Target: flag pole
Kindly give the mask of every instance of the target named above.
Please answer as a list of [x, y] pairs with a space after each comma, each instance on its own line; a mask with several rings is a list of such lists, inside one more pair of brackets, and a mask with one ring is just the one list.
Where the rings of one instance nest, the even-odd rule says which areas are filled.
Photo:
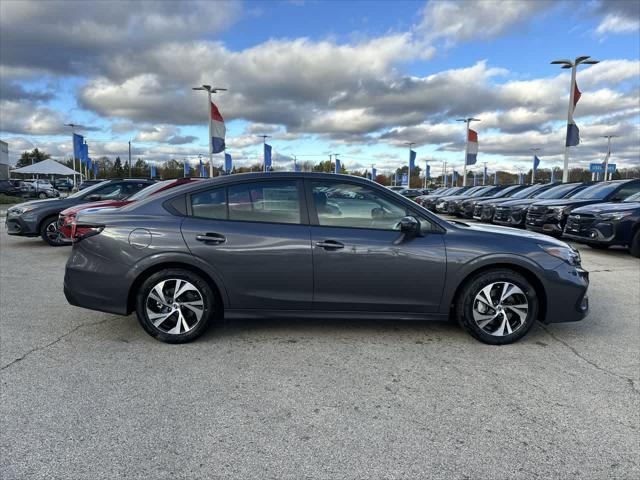
[[[575, 88], [576, 78], [577, 63], [573, 63], [571, 70], [571, 75], [570, 94], [568, 111], [567, 122], [567, 129], [569, 128], [569, 124], [572, 120], [572, 113], [574, 101], [574, 92]], [[563, 171], [563, 183], [568, 183], [569, 179], [569, 146], [565, 144], [564, 160]]]
[[470, 119], [466, 119], [466, 125], [465, 146], [464, 162], [463, 167], [463, 186], [466, 186], [467, 174], [467, 161], [468, 149], [469, 127]]
[[406, 146], [407, 144], [409, 148], [409, 157], [407, 181], [407, 189], [412, 188], [410, 187], [411, 175], [411, 158], [412, 146], [416, 144], [413, 142], [405, 142]]
[[535, 165], [535, 161], [537, 154], [536, 152], [540, 150], [540, 148], [533, 148], [529, 149], [532, 150], [534, 152], [533, 165], [531, 177], [531, 184], [534, 184], [535, 180], [535, 172], [536, 170]]

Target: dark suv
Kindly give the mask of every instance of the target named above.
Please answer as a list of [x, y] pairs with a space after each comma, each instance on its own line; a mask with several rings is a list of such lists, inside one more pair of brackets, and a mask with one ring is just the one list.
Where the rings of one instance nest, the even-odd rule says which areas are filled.
[[640, 191], [618, 203], [600, 203], [577, 208], [569, 215], [565, 227], [563, 237], [586, 244], [594, 248], [607, 248], [613, 245], [629, 246], [632, 255], [640, 258]]
[[7, 210], [6, 224], [8, 235], [35, 237], [39, 236], [51, 246], [61, 246], [67, 243], [59, 233], [57, 224], [59, 213], [70, 207], [83, 203], [93, 202], [101, 200], [122, 199], [155, 182], [147, 179], [121, 179], [101, 182], [64, 198], [32, 201], [16, 205]]
[[227, 175], [168, 190], [118, 209], [79, 212], [76, 222], [83, 230], [73, 233], [74, 246], [65, 268], [64, 293], [72, 305], [126, 315], [136, 310], [141, 326], [153, 337], [173, 344], [198, 338], [216, 318], [331, 318], [456, 319], [473, 337], [490, 344], [512, 343], [524, 335], [537, 319], [546, 322], [581, 320], [588, 311], [588, 274], [581, 268], [579, 253], [564, 242], [542, 235], [486, 225], [478, 226], [446, 222], [410, 200], [372, 181], [348, 175], [312, 173], [273, 172]]
[[601, 182], [592, 185], [577, 193], [569, 198], [546, 200], [534, 203], [529, 209], [526, 218], [526, 229], [541, 232], [551, 235], [558, 236], [562, 235], [567, 218], [573, 209], [587, 205], [606, 202], [620, 202], [627, 197], [640, 191], [640, 179], [624, 180]]

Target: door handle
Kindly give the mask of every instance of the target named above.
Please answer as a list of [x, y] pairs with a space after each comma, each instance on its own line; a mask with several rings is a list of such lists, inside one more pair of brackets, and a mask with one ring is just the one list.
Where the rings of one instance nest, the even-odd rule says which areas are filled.
[[344, 244], [340, 242], [333, 240], [327, 240], [319, 242], [315, 243], [316, 247], [318, 247], [323, 248], [327, 250], [335, 250], [344, 248]]
[[206, 233], [204, 234], [196, 235], [196, 240], [210, 244], [217, 245], [226, 242], [226, 238], [224, 235], [216, 233]]

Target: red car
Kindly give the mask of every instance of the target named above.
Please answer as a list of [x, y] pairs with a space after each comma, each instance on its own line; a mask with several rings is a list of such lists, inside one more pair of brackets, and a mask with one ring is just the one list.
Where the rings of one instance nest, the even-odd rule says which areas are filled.
[[58, 227], [59, 231], [65, 238], [70, 240], [72, 237], [72, 228], [76, 217], [79, 212], [87, 209], [98, 208], [118, 208], [148, 197], [149, 196], [174, 187], [186, 184], [199, 179], [200, 178], [181, 178], [158, 182], [147, 187], [124, 199], [116, 200], [105, 200], [89, 203], [81, 204], [64, 210], [59, 214], [58, 223]]

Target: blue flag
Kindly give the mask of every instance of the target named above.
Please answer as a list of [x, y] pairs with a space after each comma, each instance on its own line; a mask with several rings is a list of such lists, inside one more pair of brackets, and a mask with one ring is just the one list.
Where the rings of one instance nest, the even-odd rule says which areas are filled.
[[205, 166], [200, 160], [200, 177], [206, 177], [206, 171]]
[[83, 164], [87, 162], [89, 157], [89, 152], [88, 145], [86, 142], [82, 144], [81, 153], [80, 159]]
[[409, 169], [409, 175], [415, 168], [416, 152], [412, 150], [410, 150]]
[[429, 164], [426, 164], [426, 177], [429, 181], [431, 178], [430, 170], [431, 168]]
[[553, 168], [552, 167], [551, 172], [550, 183], [555, 183], [555, 173]]
[[341, 164], [340, 160], [336, 158], [335, 163], [335, 173], [340, 173], [341, 171]]
[[226, 153], [225, 154], [225, 171], [228, 173], [230, 173], [233, 167], [232, 164], [232, 158], [230, 154]]
[[87, 166], [88, 170], [91, 170], [92, 168], [92, 161], [90, 157], [87, 157]]
[[94, 163], [93, 166], [94, 174], [94, 178], [97, 178], [98, 176], [98, 163]]
[[452, 184], [456, 185], [457, 183], [457, 172], [454, 171], [452, 174]]
[[272, 146], [268, 144], [264, 143], [264, 167], [265, 171], [269, 171], [271, 170], [272, 162]]
[[190, 167], [189, 163], [185, 160], [184, 165], [184, 175], [185, 177], [189, 175], [190, 171]]
[[580, 140], [579, 133], [579, 129], [575, 123], [567, 123], [566, 145], [567, 147], [571, 146], [575, 146], [579, 144]]
[[84, 139], [82, 135], [79, 135], [74, 133], [73, 136], [73, 146], [74, 158], [79, 160], [81, 158], [82, 154], [82, 146], [84, 143]]
[[153, 165], [151, 165], [150, 168], [150, 176], [151, 178], [155, 178], [156, 174], [155, 166]]
[[372, 181], [376, 181], [377, 173], [377, 169], [374, 167], [372, 167], [371, 174], [371, 179]]
[[301, 172], [301, 168], [299, 164], [297, 162], [295, 163], [294, 164], [294, 171], [297, 172]]
[[394, 185], [398, 185], [398, 175], [397, 170], [394, 174]]
[[533, 172], [535, 177], [535, 173], [537, 172], [538, 167], [540, 163], [540, 159], [536, 156], [534, 154]]

